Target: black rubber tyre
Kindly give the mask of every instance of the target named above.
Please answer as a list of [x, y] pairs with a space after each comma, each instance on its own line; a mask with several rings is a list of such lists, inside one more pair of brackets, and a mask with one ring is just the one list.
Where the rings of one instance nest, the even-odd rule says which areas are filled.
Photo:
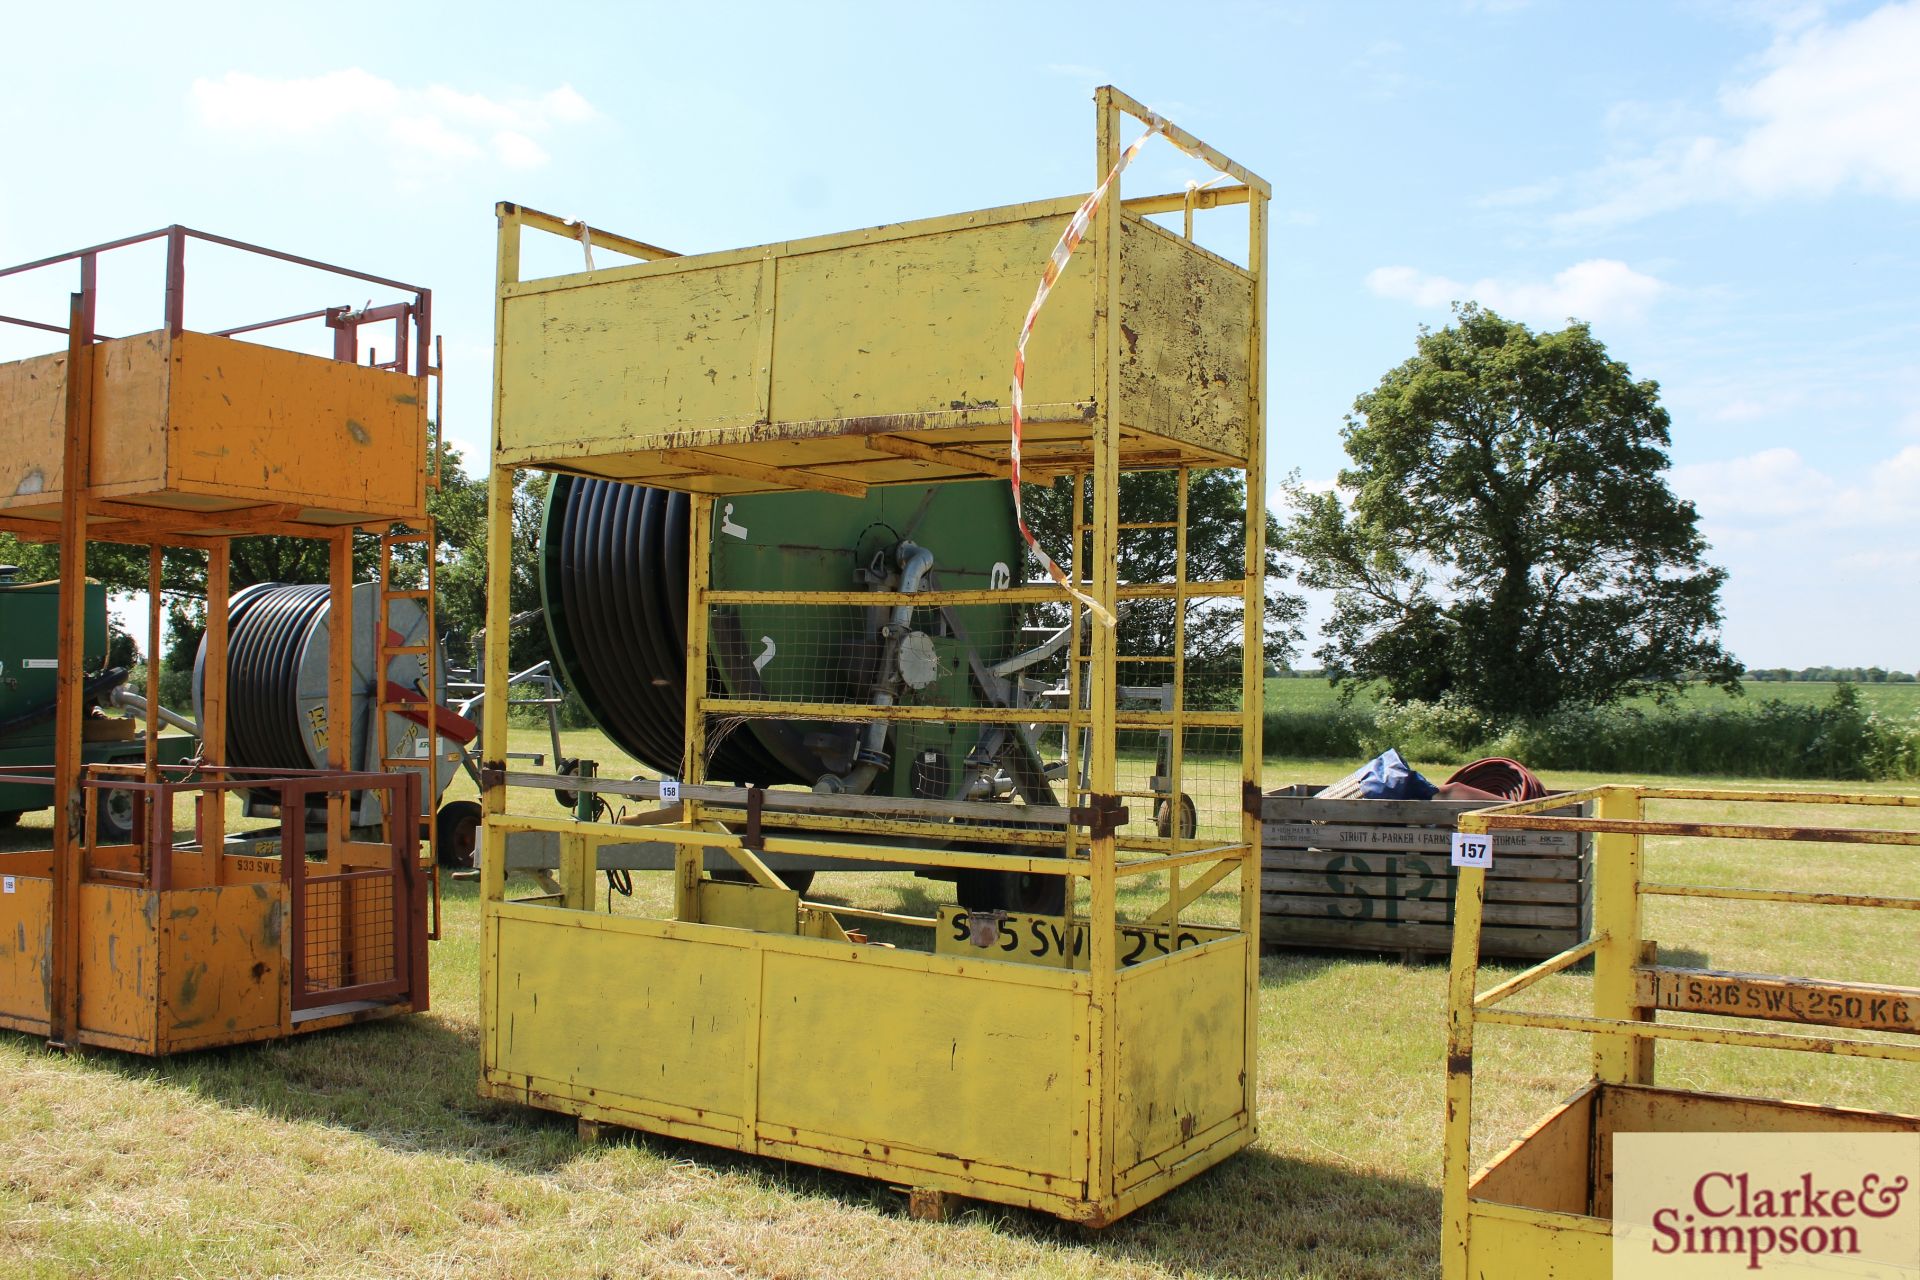
[[131, 843], [133, 837], [134, 815], [134, 793], [124, 790], [109, 790], [99, 793], [94, 828], [95, 843], [116, 845]]
[[456, 870], [471, 868], [477, 864], [477, 842], [483, 808], [476, 801], [448, 801], [436, 813], [434, 835], [434, 854], [439, 867]]
[[[1178, 797], [1178, 808], [1180, 824], [1179, 836], [1183, 839], [1194, 839], [1197, 833], [1197, 807], [1191, 795], [1184, 792]], [[1158, 834], [1164, 839], [1173, 836], [1172, 809], [1168, 801], [1163, 799], [1156, 803], [1155, 817]]]

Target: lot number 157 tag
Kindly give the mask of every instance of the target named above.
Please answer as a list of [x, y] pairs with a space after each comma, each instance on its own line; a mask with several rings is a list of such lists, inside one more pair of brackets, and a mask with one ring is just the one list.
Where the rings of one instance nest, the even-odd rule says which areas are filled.
[[1455, 867], [1480, 868], [1490, 868], [1492, 860], [1492, 838], [1490, 834], [1454, 833], [1451, 838], [1451, 865]]

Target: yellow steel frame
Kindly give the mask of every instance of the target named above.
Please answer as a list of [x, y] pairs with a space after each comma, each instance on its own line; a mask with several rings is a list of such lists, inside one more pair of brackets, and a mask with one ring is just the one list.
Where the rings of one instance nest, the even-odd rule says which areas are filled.
[[[688, 681], [678, 813], [663, 811], [646, 835], [676, 847], [672, 919], [591, 914], [598, 847], [634, 839], [632, 825], [538, 818], [509, 811], [511, 788], [554, 788], [551, 776], [508, 772], [498, 755], [484, 765], [482, 1092], [607, 1121], [864, 1174], [934, 1193], [980, 1196], [1097, 1224], [1109, 1222], [1248, 1144], [1255, 1132], [1259, 893], [1257, 804], [1262, 717], [1266, 183], [1173, 125], [1166, 137], [1239, 183], [1223, 190], [1126, 200], [1114, 182], [1073, 271], [1092, 275], [1093, 399], [1070, 419], [1082, 436], [1029, 459], [1028, 471], [1074, 477], [1072, 568], [1078, 588], [1111, 612], [1127, 599], [1237, 600], [1245, 654], [1238, 711], [1189, 710], [1180, 645], [1169, 662], [1174, 700], [1165, 711], [1119, 711], [1116, 636], [1055, 584], [977, 591], [801, 593], [716, 590], [709, 580], [715, 487], [692, 475], [689, 617], [704, 620], [715, 604], [1059, 603], [1074, 620], [1068, 705], [1052, 710], [793, 703], [717, 697], [700, 678]], [[1245, 448], [1228, 457], [1179, 454], [1123, 428], [1120, 292], [1122, 217], [1209, 209], [1238, 204], [1248, 205], [1246, 321]], [[708, 721], [716, 715], [1063, 725], [1070, 799], [1053, 834], [1007, 826], [1008, 805], [748, 791], [705, 782]], [[850, 944], [836, 916], [932, 926], [933, 920], [803, 902], [766, 869], [758, 851], [932, 867], [1019, 871], [1066, 878], [1068, 910], [1088, 926], [1084, 968], [1042, 967]], [[628, 284], [717, 263], [762, 269], [761, 374], [772, 357], [771, 250], [686, 257], [511, 205], [499, 206], [493, 470], [489, 501], [489, 635], [507, 635], [513, 480], [521, 466], [594, 473], [595, 456], [577, 443], [528, 444], [501, 424], [518, 420], [507, 387], [529, 385], [508, 342], [508, 309], [550, 291]], [[886, 482], [1008, 475], [1006, 444], [977, 434], [952, 446], [919, 433], [992, 422], [1000, 411], [967, 409], [859, 429]], [[1248, 504], [1242, 574], [1232, 582], [1190, 582], [1185, 568], [1188, 466], [1242, 468]], [[1124, 970], [1117, 952], [1121, 881], [1168, 872], [1167, 897], [1144, 924], [1175, 929], [1199, 896], [1237, 877], [1238, 928], [1196, 932], [1202, 943]], [[1177, 469], [1177, 510], [1153, 527], [1176, 529], [1179, 566], [1173, 582], [1120, 583], [1118, 485], [1125, 469]], [[1240, 735], [1237, 840], [1185, 838], [1178, 820], [1186, 730], [1210, 726]], [[779, 443], [778, 467], [652, 446], [674, 466], [776, 488], [865, 489], [851, 470], [833, 485], [806, 450], [831, 427], [761, 421], [754, 437]], [[1170, 733], [1170, 836], [1126, 835], [1104, 817], [1124, 799], [1114, 749], [1122, 729]], [[547, 282], [521, 280], [523, 228], [589, 241], [642, 261]], [[526, 831], [559, 835], [559, 892], [516, 901], [507, 898], [506, 841]], [[861, 1063], [828, 1068], [791, 1038], [782, 1013], [800, 981], [822, 1038], [859, 1017]], [[1104, 178], [1120, 155], [1122, 117], [1151, 118], [1134, 99], [1105, 87], [1097, 92], [1096, 176]], [[958, 1063], [957, 1095], [982, 1098], [933, 1141], [914, 1113], [934, 1103], [923, 1082]], [[487, 646], [484, 740], [494, 752], [506, 741], [507, 646]], [[961, 814], [1019, 853], [940, 850]], [[567, 786], [642, 799], [659, 796], [658, 784], [582, 777]], [[705, 849], [730, 854], [753, 884], [719, 885], [703, 872]], [[789, 831], [748, 846], [741, 820], [760, 803]], [[820, 1097], [850, 1074], [868, 1083], [860, 1105], [827, 1106]], [[672, 1045], [624, 1040], [672, 1008]], [[671, 974], [702, 970], [696, 1011], [677, 1003]], [[708, 670], [705, 622], [689, 627], [687, 670]], [[1074, 202], [1057, 199], [991, 215], [1063, 218]], [[874, 232], [808, 241], [810, 254], [861, 247]], [[559, 1013], [566, 988], [594, 987], [595, 1009]], [[928, 237], [973, 226], [975, 214], [915, 225]], [[948, 1041], [935, 1017], [980, 1029]], [[683, 1045], [690, 1012], [712, 1030]], [[644, 993], [625, 981], [637, 965], [650, 974]], [[993, 316], [1008, 334], [1007, 363], [1018, 315]], [[1001, 1046], [1031, 1037], [1023, 1059]], [[655, 470], [647, 482], [683, 487]]]
[[[1595, 833], [1593, 931], [1588, 940], [1489, 988], [1477, 990], [1486, 871], [1459, 868], [1448, 1006], [1442, 1254], [1446, 1280], [1483, 1276], [1553, 1275], [1564, 1280], [1608, 1280], [1613, 1275], [1610, 1228], [1597, 1184], [1606, 1153], [1598, 1114], [1612, 1092], [1636, 1096], [1642, 1106], [1665, 1114], [1667, 1129], [1813, 1130], [1878, 1126], [1897, 1131], [1920, 1131], [1920, 1117], [1654, 1089], [1654, 1047], [1662, 1040], [1880, 1059], [1920, 1065], [1920, 1044], [1836, 1034], [1746, 1030], [1710, 1023], [1657, 1021], [1660, 1011], [1731, 1014], [1841, 1029], [1920, 1033], [1920, 989], [1663, 966], [1643, 929], [1646, 898], [1664, 896], [1710, 901], [1831, 905], [1920, 912], [1920, 898], [1649, 882], [1643, 866], [1643, 841], [1649, 836], [1920, 847], [1920, 832], [1852, 826], [1818, 827], [1648, 820], [1645, 805], [1660, 800], [1847, 806], [1863, 809], [1920, 807], [1915, 796], [1611, 785], [1470, 812], [1457, 819], [1461, 832], [1495, 835], [1504, 830], [1563, 830]], [[1593, 1044], [1594, 1082], [1476, 1174], [1471, 1165], [1475, 1029], [1483, 1024], [1586, 1033]], [[1593, 961], [1592, 1014], [1560, 1014], [1502, 1008], [1513, 997], [1587, 960]], [[1782, 989], [1814, 994], [1830, 1016], [1788, 1012], [1759, 1000], [1741, 1013], [1746, 994]], [[1556, 1207], [1537, 1207], [1489, 1192], [1510, 1169], [1537, 1182], [1561, 1184], [1533, 1198]], [[1546, 810], [1591, 802], [1591, 816], [1548, 816]], [[1864, 997], [1865, 1016], [1842, 1013], [1846, 997]]]

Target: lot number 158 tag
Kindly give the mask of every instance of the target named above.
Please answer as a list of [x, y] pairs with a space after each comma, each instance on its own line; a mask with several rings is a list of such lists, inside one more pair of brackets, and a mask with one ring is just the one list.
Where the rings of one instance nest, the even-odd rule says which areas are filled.
[[1490, 868], [1492, 859], [1492, 838], [1490, 834], [1454, 833], [1451, 838], [1451, 865], [1455, 867], [1480, 868]]

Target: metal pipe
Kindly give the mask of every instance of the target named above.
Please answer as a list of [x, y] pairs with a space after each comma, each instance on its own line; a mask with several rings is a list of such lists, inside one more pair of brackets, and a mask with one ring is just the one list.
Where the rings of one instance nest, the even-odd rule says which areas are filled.
[[[148, 703], [144, 697], [122, 687], [114, 689], [108, 698], [112, 704], [130, 709], [144, 720], [148, 715]], [[199, 739], [201, 731], [197, 722], [160, 705], [157, 710], [157, 717], [162, 723], [184, 730]]]
[[[877, 717], [867, 725], [854, 769], [844, 775], [823, 775], [815, 784], [816, 791], [864, 794], [887, 763], [885, 747], [890, 721]], [[872, 705], [882, 708], [894, 706], [900, 679], [898, 664], [899, 650], [910, 627], [913, 603], [905, 601], [895, 605], [883, 630], [885, 644], [877, 670], [877, 678], [870, 695]], [[901, 572], [898, 590], [903, 595], [916, 594], [935, 560], [932, 551], [904, 539], [895, 550]]]

